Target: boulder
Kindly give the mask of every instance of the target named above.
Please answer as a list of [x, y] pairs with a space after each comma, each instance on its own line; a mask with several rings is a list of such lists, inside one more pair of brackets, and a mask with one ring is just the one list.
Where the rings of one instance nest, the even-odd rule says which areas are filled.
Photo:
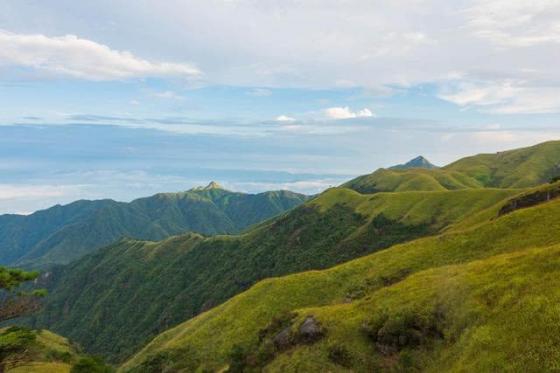
[[288, 326], [285, 328], [273, 337], [272, 341], [276, 349], [280, 350], [284, 350], [290, 347], [292, 341], [291, 340], [291, 326]]
[[319, 322], [312, 316], [308, 316], [300, 326], [299, 329], [299, 339], [304, 343], [312, 343], [318, 340], [324, 335], [324, 331]]

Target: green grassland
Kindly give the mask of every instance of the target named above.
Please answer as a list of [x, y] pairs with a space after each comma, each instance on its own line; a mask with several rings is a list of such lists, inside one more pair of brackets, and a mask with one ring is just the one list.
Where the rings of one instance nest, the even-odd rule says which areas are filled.
[[491, 208], [521, 191], [499, 189], [432, 192], [380, 193], [367, 196], [345, 188], [334, 188], [278, 218], [266, 222], [239, 236], [216, 236], [206, 238], [196, 234], [178, 236], [159, 242], [124, 240], [49, 274], [47, 285], [50, 295], [46, 298], [44, 309], [33, 321], [35, 327], [47, 327], [78, 342], [90, 352], [104, 355], [113, 361], [127, 357], [158, 333], [225, 301], [263, 279], [311, 269], [323, 269], [414, 238], [434, 234], [450, 228], [457, 222]]
[[414, 191], [439, 191], [465, 189], [481, 188], [483, 185], [475, 179], [464, 174], [458, 171], [450, 171], [443, 169], [380, 169], [368, 175], [361, 176], [346, 183], [343, 186], [357, 191], [361, 193], [393, 192]]
[[521, 188], [535, 186], [547, 182], [552, 178], [560, 175], [560, 141], [551, 141], [529, 147], [490, 154], [482, 154], [464, 158], [444, 167], [445, 171], [457, 171], [475, 179], [486, 187], [508, 187]]
[[[123, 371], [154, 372], [163, 367], [180, 371], [233, 369], [276, 371], [373, 371], [377, 369], [389, 371], [554, 371], [560, 352], [558, 345], [558, 289], [556, 279], [560, 273], [560, 219], [560, 201], [554, 200], [500, 215], [499, 211], [503, 203], [490, 207], [473, 220], [471, 226], [456, 227], [438, 235], [398, 245], [326, 270], [306, 272], [261, 281], [249, 290], [210, 310], [160, 335], [122, 367]], [[311, 341], [302, 334], [301, 323], [310, 315], [320, 327], [321, 334]], [[284, 329], [288, 336], [280, 348], [274, 342]]]
[[6, 370], [6, 372], [14, 373], [37, 372], [70, 372], [73, 363], [78, 360], [78, 353], [74, 347], [65, 338], [45, 330], [32, 330], [24, 328], [13, 327], [0, 330], [0, 349], [2, 356], [1, 362]]
[[498, 188], [522, 188], [533, 187], [547, 182], [553, 178], [560, 175], [560, 141], [552, 141], [530, 147], [489, 154], [481, 154], [464, 158], [439, 169], [380, 169], [370, 174], [361, 176], [346, 183], [342, 186], [364, 193], [413, 191], [435, 191], [493, 187]]

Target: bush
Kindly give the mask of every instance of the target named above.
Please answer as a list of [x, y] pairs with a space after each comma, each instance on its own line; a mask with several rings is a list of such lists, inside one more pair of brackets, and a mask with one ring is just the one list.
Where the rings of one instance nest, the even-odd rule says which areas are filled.
[[197, 359], [195, 350], [189, 346], [184, 348], [172, 349], [168, 351], [160, 352], [149, 355], [140, 365], [129, 371], [129, 373], [155, 373], [185, 371], [187, 372], [194, 371], [200, 366], [200, 361]]
[[102, 359], [95, 357], [86, 356], [79, 359], [77, 363], [71, 368], [71, 373], [112, 373], [114, 370], [109, 366], [104, 363]]
[[328, 349], [328, 357], [330, 361], [341, 366], [348, 368], [352, 367], [352, 357], [350, 353], [344, 346], [338, 345], [331, 345]]
[[397, 352], [405, 348], [413, 348], [428, 343], [433, 340], [443, 338], [442, 326], [443, 320], [443, 314], [436, 309], [434, 312], [424, 315], [413, 312], [394, 313], [389, 315], [382, 315], [364, 326], [364, 329], [368, 335], [376, 344], [381, 353], [386, 354]]
[[28, 328], [22, 327], [18, 327], [14, 326], [7, 329], [0, 334], [0, 357], [4, 357], [11, 353], [16, 353], [22, 351], [26, 349], [35, 342], [36, 338], [36, 333], [32, 330]]
[[226, 371], [229, 373], [242, 373], [247, 365], [247, 353], [244, 348], [236, 344], [232, 348], [229, 354], [229, 362], [230, 360], [229, 369]]
[[67, 363], [69, 363], [72, 359], [72, 354], [67, 351], [51, 350], [49, 351], [48, 351], [46, 356], [48, 360], [55, 361], [61, 361]]

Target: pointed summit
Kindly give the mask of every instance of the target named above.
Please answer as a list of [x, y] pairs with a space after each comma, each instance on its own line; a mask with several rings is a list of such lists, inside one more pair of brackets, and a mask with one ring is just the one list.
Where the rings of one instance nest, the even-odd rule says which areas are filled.
[[201, 191], [220, 190], [225, 190], [220, 184], [214, 181], [211, 181], [208, 185], [204, 187], [202, 186], [192, 188], [191, 191]]
[[392, 169], [407, 169], [416, 168], [433, 169], [438, 168], [440, 167], [434, 165], [428, 161], [425, 157], [421, 156], [419, 156], [404, 164], [400, 164], [389, 168]]
[[207, 186], [202, 189], [205, 190], [220, 189], [224, 189], [220, 184], [214, 181], [211, 181]]

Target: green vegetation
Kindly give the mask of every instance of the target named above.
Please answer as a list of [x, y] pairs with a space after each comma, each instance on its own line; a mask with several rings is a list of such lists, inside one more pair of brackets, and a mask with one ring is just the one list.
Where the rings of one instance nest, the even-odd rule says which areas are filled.
[[[326, 270], [306, 272], [265, 280], [221, 305], [161, 334], [122, 367], [123, 371], [134, 370], [161, 354], [187, 348], [191, 362], [200, 362], [197, 369], [215, 371], [234, 366], [248, 371], [263, 369], [270, 372], [323, 371], [417, 371], [552, 371], [560, 356], [558, 306], [560, 295], [555, 280], [560, 274], [560, 223], [556, 217], [560, 214], [560, 201], [554, 200], [499, 216], [500, 204], [479, 215], [490, 217], [485, 221], [478, 220], [470, 227], [452, 228], [442, 234], [405, 243]], [[303, 324], [311, 318], [321, 333], [314, 341], [302, 340]], [[181, 357], [169, 358], [168, 364], [181, 365]]]
[[420, 190], [451, 190], [488, 187], [501, 188], [524, 188], [537, 186], [552, 180], [560, 175], [560, 141], [552, 141], [525, 148], [491, 154], [481, 154], [465, 158], [439, 169], [412, 169], [405, 167], [399, 167], [395, 169], [380, 169], [368, 175], [361, 176], [342, 185], [362, 193], [393, 192]]
[[58, 206], [26, 216], [12, 215], [0, 215], [0, 262], [8, 265], [40, 268], [67, 263], [123, 237], [130, 237], [149, 240], [161, 240], [173, 235], [189, 232], [197, 232], [203, 234], [214, 234], [237, 233], [248, 227], [295, 207], [306, 200], [306, 196], [286, 191], [268, 192], [254, 195], [226, 191], [214, 183], [208, 187], [195, 189], [180, 193], [166, 193], [136, 200], [130, 203], [121, 203], [110, 200], [92, 201], [78, 201], [65, 206]]
[[[236, 236], [218, 235], [209, 238], [194, 232], [156, 242], [126, 238], [61, 268], [54, 268], [41, 278], [38, 286], [46, 286], [50, 292], [43, 311], [28, 322], [37, 327], [47, 327], [77, 341], [90, 352], [108, 357], [112, 362], [122, 361], [160, 332], [167, 329], [121, 367], [124, 372], [264, 371], [540, 371], [553, 370], [557, 356], [556, 303], [560, 294], [554, 288], [554, 278], [560, 274], [559, 200], [560, 184], [554, 181], [559, 175], [560, 141], [528, 148], [466, 158], [443, 168], [408, 168], [381, 169], [323, 193], [284, 214], [261, 223]], [[156, 225], [169, 233], [177, 220], [174, 207], [184, 199], [205, 204], [210, 200], [219, 212], [234, 221], [262, 220], [251, 214], [262, 210], [262, 204], [238, 200], [215, 185], [180, 194], [160, 195], [144, 201], [143, 209], [165, 218]], [[84, 359], [83, 369], [96, 365], [96, 360]], [[199, 224], [208, 224], [205, 207]], [[273, 211], [285, 211], [289, 206], [274, 206]], [[169, 200], [162, 209], [159, 199]]]
[[[64, 338], [46, 330], [35, 330], [19, 327], [11, 327], [0, 330], [0, 363], [3, 370], [9, 373], [58, 373], [62, 372], [73, 373], [109, 373], [114, 370], [104, 364], [101, 360], [82, 355], [80, 355], [79, 351]], [[83, 364], [90, 361], [88, 365]]]
[[15, 269], [0, 267], [0, 322], [14, 319], [31, 313], [39, 309], [40, 305], [40, 298], [47, 294], [44, 289], [39, 289], [32, 291], [15, 291], [23, 284], [37, 278], [38, 272], [27, 272], [19, 269]]
[[546, 183], [560, 175], [560, 141], [550, 141], [530, 147], [500, 152], [492, 154], [485, 154], [464, 158], [443, 168], [449, 171], [457, 171], [477, 180], [486, 187], [505, 187], [524, 188]]
[[444, 169], [380, 169], [368, 175], [361, 176], [346, 183], [343, 186], [357, 191], [361, 193], [393, 192], [416, 191], [438, 191], [468, 189], [481, 188], [482, 186], [478, 181], [458, 171], [448, 170]]
[[46, 299], [45, 306], [32, 325], [52, 329], [83, 345], [90, 352], [106, 356], [113, 360], [125, 358], [158, 333], [221, 303], [265, 278], [312, 269], [322, 269], [406, 241], [452, 228], [455, 223], [471, 216], [474, 223], [478, 221], [477, 213], [493, 208], [495, 213], [499, 208], [498, 203], [518, 194], [518, 190], [473, 190], [434, 192], [383, 193], [363, 195], [349, 189], [333, 188], [301, 206], [278, 218], [264, 223], [241, 236], [219, 236], [207, 238], [194, 234], [175, 237], [159, 242], [124, 240], [81, 259], [60, 270], [51, 271], [46, 284], [51, 295]]

